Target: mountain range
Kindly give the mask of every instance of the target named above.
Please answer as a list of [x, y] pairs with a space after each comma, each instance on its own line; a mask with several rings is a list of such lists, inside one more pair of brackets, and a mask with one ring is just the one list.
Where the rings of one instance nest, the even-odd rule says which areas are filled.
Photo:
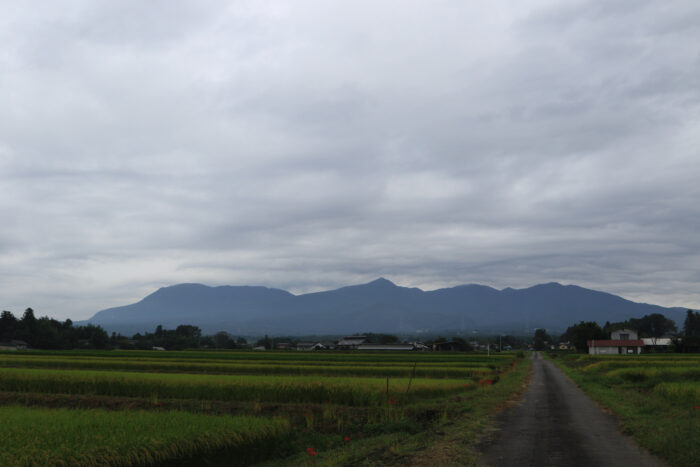
[[212, 287], [200, 284], [180, 284], [162, 288], [134, 304], [102, 310], [85, 322], [102, 326], [108, 331], [131, 335], [137, 332], [152, 331], [158, 325], [170, 329], [182, 324], [197, 325], [207, 334], [223, 330], [235, 335], [281, 335], [348, 334], [363, 332], [384, 332], [406, 334], [452, 331], [505, 332], [515, 334], [530, 333], [536, 327], [560, 332], [580, 321], [615, 322], [659, 312], [682, 325], [685, 310], [629, 301], [618, 296], [577, 286], [548, 283], [521, 289], [506, 288], [501, 290], [482, 285], [472, 284], [429, 291], [398, 286], [387, 279], [380, 278], [369, 283], [320, 292], [296, 295], [284, 290], [257, 286], [224, 286]]

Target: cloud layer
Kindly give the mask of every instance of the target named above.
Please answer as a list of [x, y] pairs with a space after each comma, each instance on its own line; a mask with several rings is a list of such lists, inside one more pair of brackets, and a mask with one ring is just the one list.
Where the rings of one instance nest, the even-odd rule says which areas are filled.
[[57, 318], [83, 319], [103, 308], [134, 302], [160, 286], [181, 282], [269, 285], [303, 293], [385, 277], [402, 285], [434, 288], [472, 282], [515, 288], [551, 281], [576, 284], [662, 305], [700, 307], [700, 150], [700, 4], [694, 1], [468, 2], [360, 2], [74, 1], [33, 6], [7, 3], [0, 6], [0, 246], [0, 306], [18, 312], [29, 306]]

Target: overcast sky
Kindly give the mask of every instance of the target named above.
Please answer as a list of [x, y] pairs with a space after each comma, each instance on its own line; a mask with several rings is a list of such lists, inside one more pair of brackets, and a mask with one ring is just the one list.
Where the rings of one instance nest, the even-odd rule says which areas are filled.
[[214, 285], [266, 285], [301, 293], [366, 282], [382, 275], [400, 285], [431, 289], [467, 283], [519, 288], [550, 281], [575, 284], [665, 306], [700, 307], [700, 3], [696, 1], [426, 1], [89, 1], [0, 2], [0, 307], [20, 314], [29, 305], [40, 315], [83, 320], [102, 308], [133, 303], [162, 286], [190, 281]]

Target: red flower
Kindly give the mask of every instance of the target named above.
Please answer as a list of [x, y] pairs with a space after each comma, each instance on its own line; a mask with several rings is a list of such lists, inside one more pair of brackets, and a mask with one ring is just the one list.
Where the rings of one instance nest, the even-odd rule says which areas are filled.
[[350, 440], [350, 437], [346, 436], [345, 438], [344, 436], [344, 441], [347, 442], [351, 441]]
[[313, 450], [309, 451], [308, 450], [308, 455], [311, 456], [315, 456], [318, 454]]
[[310, 447], [305, 450], [308, 452], [313, 452], [314, 450], [314, 448], [312, 447]]
[[695, 410], [700, 410], [700, 406], [697, 405], [695, 406], [694, 407]]

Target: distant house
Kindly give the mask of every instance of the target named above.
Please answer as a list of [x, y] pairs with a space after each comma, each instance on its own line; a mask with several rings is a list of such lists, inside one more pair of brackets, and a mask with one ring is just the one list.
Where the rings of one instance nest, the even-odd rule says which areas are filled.
[[620, 329], [611, 333], [611, 339], [607, 340], [591, 340], [587, 341], [589, 350], [589, 354], [640, 354], [645, 343], [639, 339], [636, 331], [628, 329]]
[[20, 340], [12, 340], [8, 342], [0, 342], [0, 350], [9, 350], [11, 351], [24, 350], [28, 348], [27, 342]]
[[342, 350], [356, 350], [359, 345], [363, 344], [367, 341], [367, 337], [362, 335], [356, 336], [347, 336], [342, 338], [337, 344], [337, 349]]
[[157, 351], [165, 351], [166, 349], [162, 347], [158, 346], [154, 346], [153, 345], [152, 350]]
[[288, 342], [277, 342], [279, 343], [275, 343], [275, 349], [280, 350], [288, 350], [292, 348], [292, 344]]
[[304, 351], [323, 350], [325, 349], [325, 347], [322, 343], [318, 342], [314, 343], [315, 342], [301, 342], [296, 345], [296, 350]]
[[561, 350], [569, 350], [571, 347], [570, 342], [560, 342], [558, 345], [558, 349]]
[[392, 344], [373, 344], [367, 343], [358, 345], [357, 350], [364, 351], [411, 351], [416, 350], [416, 346], [413, 344], [400, 344], [396, 343]]

